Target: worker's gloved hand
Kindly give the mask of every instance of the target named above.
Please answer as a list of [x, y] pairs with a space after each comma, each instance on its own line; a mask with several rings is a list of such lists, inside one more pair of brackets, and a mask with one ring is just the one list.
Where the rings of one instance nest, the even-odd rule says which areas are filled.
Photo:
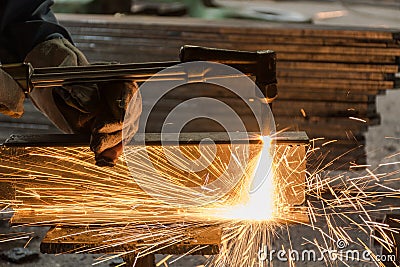
[[[117, 82], [105, 82], [94, 84], [87, 84], [71, 85], [49, 89], [34, 89], [30, 96], [32, 100], [39, 109], [48, 116], [51, 121], [59, 128], [65, 132], [70, 133], [86, 133], [91, 135], [90, 147], [95, 154], [96, 164], [100, 166], [114, 166], [117, 160], [122, 151], [122, 132], [123, 122], [126, 110], [131, 100], [138, 106], [134, 119], [134, 130], [131, 134], [136, 132], [141, 109], [141, 99], [135, 82], [115, 81]], [[82, 52], [80, 51], [67, 40], [59, 38], [46, 41], [36, 46], [26, 57], [26, 61], [37, 67], [82, 66], [89, 64]]]
[[10, 116], [14, 118], [18, 118], [22, 116], [24, 111], [23, 104], [24, 98], [25, 100], [25, 95], [22, 89], [19, 85], [8, 73], [4, 71], [0, 67], [0, 113]]
[[127, 130], [123, 133], [126, 134], [125, 138], [130, 138], [138, 131], [138, 123], [142, 108], [141, 98], [136, 83], [132, 82], [113, 82], [108, 82], [98, 83], [98, 88], [100, 95], [102, 108], [98, 111], [97, 115], [94, 119], [91, 136], [91, 150], [95, 152], [96, 164], [100, 166], [113, 166], [117, 158], [122, 152], [122, 133], [124, 124], [124, 118], [129, 104], [130, 106], [130, 111], [135, 111], [130, 113], [129, 120], [129, 125], [124, 125], [129, 127], [130, 131]]

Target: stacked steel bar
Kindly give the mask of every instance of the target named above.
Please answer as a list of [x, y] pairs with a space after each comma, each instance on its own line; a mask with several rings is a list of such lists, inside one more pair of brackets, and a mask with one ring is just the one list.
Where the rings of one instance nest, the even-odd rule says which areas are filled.
[[379, 115], [376, 110], [375, 96], [384, 90], [395, 88], [398, 81], [400, 46], [400, 32], [395, 30], [330, 26], [276, 24], [261, 22], [228, 20], [220, 21], [210, 21], [184, 18], [124, 17], [62, 15], [60, 20], [71, 32], [76, 43], [92, 61], [105, 60], [116, 60], [122, 62], [132, 62], [177, 60], [176, 50], [183, 44], [190, 44], [221, 48], [252, 51], [270, 49], [277, 52], [278, 62], [277, 66], [279, 95], [272, 107], [279, 129], [287, 128], [305, 130], [311, 138], [325, 137], [319, 144], [334, 140], [338, 140], [321, 148], [322, 154], [328, 153], [325, 163], [345, 153], [334, 165], [349, 168], [349, 162], [365, 164], [364, 148], [348, 151], [365, 144], [364, 133], [370, 125], [379, 124]]

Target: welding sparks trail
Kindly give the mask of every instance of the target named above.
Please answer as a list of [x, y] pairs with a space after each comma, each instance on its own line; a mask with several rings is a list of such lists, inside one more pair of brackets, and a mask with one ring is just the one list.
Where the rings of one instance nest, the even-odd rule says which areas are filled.
[[[100, 240], [96, 247], [78, 250], [79, 253], [92, 253], [133, 243], [145, 244], [118, 255], [134, 254], [142, 256], [157, 252], [161, 249], [190, 241], [190, 233], [195, 229], [200, 232], [209, 232], [210, 227], [222, 229], [220, 252], [208, 266], [267, 266], [268, 261], [276, 259], [266, 257], [260, 258], [266, 251], [259, 252], [266, 246], [272, 250], [274, 242], [285, 234], [293, 238], [289, 224], [300, 223], [301, 227], [312, 229], [312, 237], [304, 236], [303, 242], [319, 251], [336, 248], [339, 240], [356, 249], [365, 250], [365, 242], [358, 238], [361, 233], [368, 236], [374, 230], [378, 234], [371, 237], [389, 249], [393, 244], [388, 233], [395, 231], [385, 224], [375, 222], [373, 218], [378, 214], [389, 210], [400, 209], [381, 201], [400, 197], [400, 191], [383, 184], [379, 181], [390, 174], [379, 174], [369, 170], [364, 174], [350, 177], [346, 174], [324, 172], [323, 165], [308, 174], [307, 180], [300, 180], [306, 158], [319, 151], [310, 145], [307, 155], [296, 154], [295, 148], [288, 146], [277, 147], [274, 155], [270, 155], [270, 142], [266, 137], [259, 144], [254, 144], [246, 166], [239, 166], [243, 161], [243, 150], [228, 146], [221, 148], [224, 154], [235, 155], [235, 168], [229, 169], [226, 159], [215, 156], [210, 147], [202, 151], [196, 146], [180, 147], [181, 152], [189, 158], [198, 159], [200, 154], [205, 155], [204, 161], [196, 161], [198, 165], [185, 165], [184, 171], [177, 171], [165, 157], [160, 147], [132, 148], [132, 154], [126, 154], [126, 160], [137, 166], [135, 171], [129, 170], [121, 161], [115, 168], [104, 168], [94, 167], [91, 152], [86, 148], [25, 148], [16, 152], [11, 148], [3, 148], [3, 156], [0, 161], [1, 182], [13, 183], [16, 188], [16, 199], [3, 202], [15, 209], [13, 221], [17, 223], [30, 221], [32, 225], [54, 225], [85, 226], [92, 224], [102, 227], [90, 228], [58, 237], [63, 238], [88, 234], [93, 240]], [[192, 199], [199, 192], [192, 188], [208, 188], [203, 192], [214, 192], [210, 184], [219, 177], [226, 184], [233, 172], [243, 173], [243, 177], [228, 194], [221, 195], [217, 200], [198, 206], [173, 206], [170, 201], [175, 196]], [[254, 177], [263, 166], [266, 155], [273, 158], [272, 169], [263, 177], [261, 185], [254, 191], [250, 190]], [[154, 167], [143, 164], [141, 152], [143, 148], [157, 164], [157, 172], [170, 182], [166, 184], [151, 178], [154, 173]], [[354, 267], [354, 260], [340, 256], [347, 251], [338, 251], [334, 261], [325, 255], [321, 264], [334, 265], [339, 261]], [[155, 195], [150, 195], [135, 182], [134, 175], [141, 176], [141, 182], [145, 181]], [[292, 204], [293, 200], [304, 201], [301, 192], [305, 190], [307, 197], [306, 206], [302, 208]], [[188, 170], [201, 166], [202, 171], [192, 172]], [[25, 239], [27, 235], [17, 235], [10, 238]], [[295, 265], [298, 258], [290, 258], [290, 264]], [[300, 248], [289, 244], [290, 252]], [[112, 258], [100, 258], [97, 264]], [[223, 176], [227, 169], [233, 171], [228, 175]], [[201, 243], [196, 248], [203, 248]]]

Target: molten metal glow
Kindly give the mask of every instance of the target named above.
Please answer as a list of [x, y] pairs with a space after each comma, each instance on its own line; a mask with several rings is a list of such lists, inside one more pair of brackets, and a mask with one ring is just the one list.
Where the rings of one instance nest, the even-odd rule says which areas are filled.
[[268, 136], [262, 136], [263, 145], [261, 150], [255, 161], [255, 167], [249, 169], [253, 169], [253, 173], [250, 173], [248, 181], [249, 184], [247, 190], [244, 190], [240, 195], [239, 203], [231, 206], [225, 206], [214, 215], [217, 217], [232, 220], [266, 222], [276, 219], [276, 187], [275, 185], [276, 181], [274, 177], [275, 171], [269, 168], [273, 168], [272, 163], [273, 156], [271, 152], [271, 145], [272, 139]]

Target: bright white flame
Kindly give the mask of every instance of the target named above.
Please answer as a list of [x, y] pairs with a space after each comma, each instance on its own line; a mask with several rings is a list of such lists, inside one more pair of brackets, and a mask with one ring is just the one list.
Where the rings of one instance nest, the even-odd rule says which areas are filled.
[[266, 221], [270, 221], [276, 218], [275, 205], [276, 207], [276, 196], [274, 180], [274, 169], [270, 170], [272, 164], [273, 156], [271, 153], [271, 138], [267, 136], [262, 137], [263, 143], [263, 147], [257, 159], [253, 174], [248, 176], [250, 177], [249, 186], [242, 198], [239, 204], [233, 206], [225, 207], [218, 212], [217, 216], [221, 218], [232, 220]]

